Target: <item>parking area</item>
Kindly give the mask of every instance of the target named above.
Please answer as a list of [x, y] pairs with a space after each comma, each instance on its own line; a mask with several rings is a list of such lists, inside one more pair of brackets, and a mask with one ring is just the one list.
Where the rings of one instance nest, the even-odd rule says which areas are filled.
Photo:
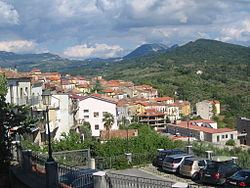
[[[149, 165], [139, 168], [139, 170], [148, 174], [150, 174], [155, 177], [162, 178], [176, 182], [180, 182], [192, 184], [196, 184], [196, 182], [193, 182], [191, 179], [178, 176], [172, 173], [167, 173], [160, 170], [156, 167], [150, 164], [151, 165]], [[202, 185], [198, 184], [199, 186], [199, 188], [214, 188], [217, 186], [206, 185]]]

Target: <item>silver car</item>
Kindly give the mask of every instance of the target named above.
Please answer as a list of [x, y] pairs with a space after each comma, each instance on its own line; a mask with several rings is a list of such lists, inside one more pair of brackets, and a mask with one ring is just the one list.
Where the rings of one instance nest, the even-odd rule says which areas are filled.
[[205, 167], [207, 163], [207, 159], [198, 158], [194, 157], [195, 158], [186, 158], [182, 164], [180, 165], [180, 169], [179, 171], [180, 175], [186, 176], [188, 177], [192, 177], [190, 178], [194, 179], [198, 178], [198, 173], [200, 170], [201, 169]]
[[162, 167], [163, 171], [170, 172], [178, 172], [180, 166], [185, 159], [188, 158], [194, 157], [194, 155], [186, 154], [176, 154], [178, 155], [174, 155], [166, 157], [165, 158], [163, 162]]

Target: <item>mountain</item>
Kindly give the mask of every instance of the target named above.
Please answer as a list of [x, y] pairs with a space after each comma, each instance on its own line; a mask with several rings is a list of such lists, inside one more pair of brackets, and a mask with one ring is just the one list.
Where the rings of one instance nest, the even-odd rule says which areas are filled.
[[210, 63], [231, 63], [235, 64], [246, 63], [250, 63], [250, 48], [248, 47], [232, 44], [214, 40], [203, 39], [199, 39], [193, 42], [190, 42], [182, 46], [176, 48], [163, 55], [164, 57], [175, 60], [176, 62], [181, 64], [194, 63], [199, 63], [203, 62]]
[[175, 45], [171, 47], [170, 48], [163, 44], [158, 43], [155, 43], [151, 44], [144, 44], [140, 46], [127, 55], [123, 57], [123, 59], [127, 59], [131, 58], [138, 57], [151, 54], [159, 52], [162, 52], [171, 50], [177, 47], [179, 45]]

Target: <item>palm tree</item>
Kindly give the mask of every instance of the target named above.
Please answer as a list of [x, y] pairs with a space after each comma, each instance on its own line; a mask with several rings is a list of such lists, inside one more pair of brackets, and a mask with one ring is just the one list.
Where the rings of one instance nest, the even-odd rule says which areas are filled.
[[103, 118], [102, 121], [104, 122], [104, 126], [108, 133], [108, 140], [110, 136], [110, 130], [112, 126], [114, 123], [114, 116], [110, 113], [105, 113]]

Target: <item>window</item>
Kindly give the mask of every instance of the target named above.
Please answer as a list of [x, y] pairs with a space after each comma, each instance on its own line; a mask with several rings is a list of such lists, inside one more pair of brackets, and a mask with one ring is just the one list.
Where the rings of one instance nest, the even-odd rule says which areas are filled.
[[222, 139], [224, 139], [224, 135], [222, 135]]
[[99, 125], [95, 125], [95, 130], [99, 130]]
[[231, 134], [231, 139], [234, 139], [233, 134]]
[[99, 117], [99, 112], [94, 112], [94, 116], [95, 118]]
[[228, 135], [226, 133], [225, 137], [228, 138]]
[[87, 109], [82, 110], [85, 112], [83, 113], [88, 113], [90, 111]]
[[108, 113], [109, 112], [103, 112], [103, 116]]
[[218, 134], [217, 138], [217, 142], [221, 141], [220, 140], [220, 136]]
[[198, 161], [198, 166], [203, 166], [204, 167], [206, 165], [204, 160], [200, 160], [202, 161]]
[[84, 118], [86, 118], [86, 119], [90, 117], [87, 115], [85, 115]]

